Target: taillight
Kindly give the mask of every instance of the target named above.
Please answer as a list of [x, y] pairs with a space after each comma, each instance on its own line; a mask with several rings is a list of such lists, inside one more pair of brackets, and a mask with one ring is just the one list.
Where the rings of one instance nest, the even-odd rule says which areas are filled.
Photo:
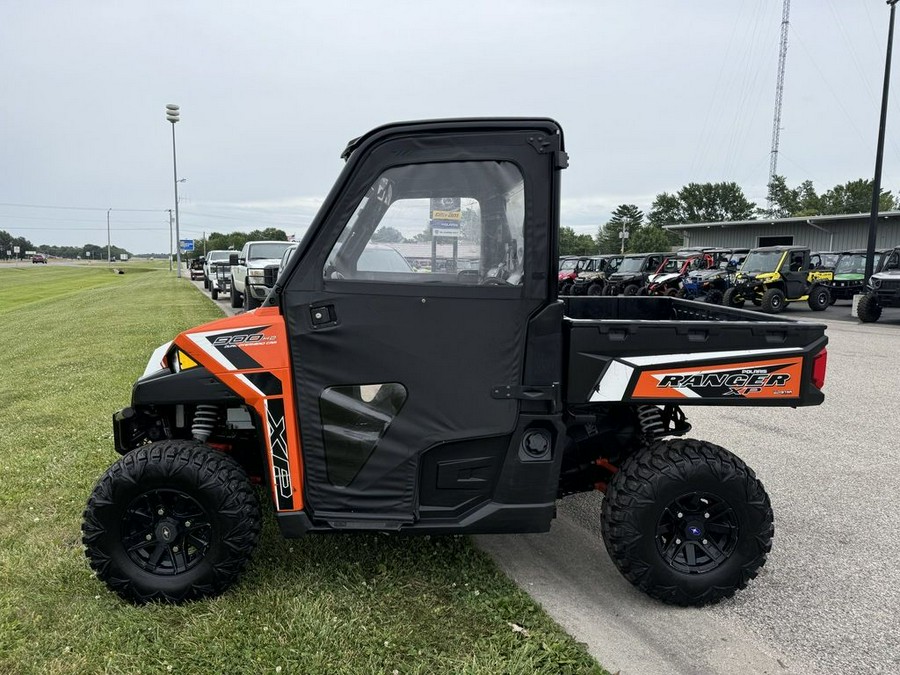
[[814, 357], [812, 375], [812, 380], [815, 387], [821, 390], [824, 387], [827, 363], [827, 350], [825, 348]]

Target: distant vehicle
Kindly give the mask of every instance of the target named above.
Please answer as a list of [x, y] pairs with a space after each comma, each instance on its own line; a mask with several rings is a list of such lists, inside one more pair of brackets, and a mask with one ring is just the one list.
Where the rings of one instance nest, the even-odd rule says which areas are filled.
[[46, 265], [48, 261], [44, 254], [36, 254], [32, 256], [32, 263], [37, 264], [41, 263]]
[[[864, 275], [867, 256], [865, 248], [842, 252], [834, 269], [834, 280], [831, 287], [832, 304], [838, 300], [852, 300], [854, 295], [865, 293]], [[873, 270], [877, 271], [882, 258], [885, 254], [890, 253], [890, 249], [886, 251], [875, 251], [874, 257]]]
[[266, 284], [266, 267], [278, 265], [284, 252], [292, 243], [285, 241], [253, 241], [245, 243], [240, 253], [230, 253], [231, 273], [230, 301], [233, 308], [243, 307], [248, 311], [258, 308], [272, 286]]
[[625, 256], [615, 272], [608, 277], [608, 283], [604, 291], [603, 295], [636, 295], [641, 287], [645, 285], [648, 277], [656, 271], [669, 254], [665, 252], [646, 253], [632, 254]]
[[208, 252], [205, 257], [205, 261], [203, 264], [203, 273], [204, 289], [211, 290], [211, 282], [215, 275], [211, 268], [214, 263], [228, 263], [231, 251], [225, 250], [214, 250]]
[[900, 307], [900, 245], [883, 255], [879, 271], [873, 274], [867, 283], [866, 294], [860, 299], [857, 310], [858, 319], [863, 322], [875, 322], [880, 318], [884, 307]]
[[205, 259], [202, 257], [190, 260], [189, 266], [191, 280], [200, 279], [204, 278], [204, 265]]

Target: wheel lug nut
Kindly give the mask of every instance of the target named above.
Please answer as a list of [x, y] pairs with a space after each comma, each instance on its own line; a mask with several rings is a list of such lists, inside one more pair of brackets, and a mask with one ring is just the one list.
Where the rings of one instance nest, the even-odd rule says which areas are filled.
[[152, 535], [151, 534], [147, 534], [145, 537], [146, 540], [148, 541], [152, 539]]
[[164, 510], [161, 508], [157, 511], [158, 515], [164, 515]]
[[179, 551], [179, 547], [178, 546], [174, 546], [172, 551], [177, 553]]
[[703, 545], [706, 545], [708, 543], [706, 539], [703, 539], [702, 542]]
[[677, 515], [678, 519], [683, 518], [683, 514], [682, 512], [678, 512]]
[[185, 521], [184, 525], [186, 526], [184, 527], [189, 527], [191, 526], [191, 522], [189, 521]]
[[676, 545], [681, 544], [681, 540], [677, 538], [676, 537], [675, 543], [678, 544]]
[[707, 512], [704, 513], [704, 518], [707, 518], [707, 520], [710, 516], [711, 515]]

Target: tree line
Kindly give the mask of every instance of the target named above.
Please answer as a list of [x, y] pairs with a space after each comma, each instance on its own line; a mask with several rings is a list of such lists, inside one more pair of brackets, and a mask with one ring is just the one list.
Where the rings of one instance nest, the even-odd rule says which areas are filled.
[[[853, 180], [835, 186], [819, 194], [809, 179], [791, 188], [783, 176], [775, 176], [768, 186], [767, 205], [764, 209], [747, 199], [741, 187], [736, 182], [690, 183], [673, 193], [664, 192], [657, 195], [647, 215], [635, 204], [621, 204], [613, 211], [609, 220], [598, 228], [596, 235], [578, 234], [570, 227], [561, 227], [559, 245], [561, 255], [584, 255], [620, 252], [622, 247], [622, 231], [628, 232], [624, 251], [632, 253], [669, 250], [681, 243], [681, 236], [663, 229], [664, 225], [826, 215], [868, 213], [871, 208], [873, 181], [864, 179]], [[881, 190], [879, 211], [900, 210], [900, 196], [896, 197], [888, 190]]]
[[[95, 260], [107, 260], [107, 249], [106, 245], [87, 244], [79, 247], [73, 246], [35, 245], [28, 239], [24, 237], [14, 237], [8, 232], [0, 230], [0, 258], [6, 258], [6, 251], [14, 251], [15, 246], [19, 247], [19, 259], [24, 258], [26, 251], [34, 251], [55, 257], [72, 259], [83, 258], [89, 258]], [[109, 250], [113, 259], [118, 260], [121, 254], [126, 254], [130, 259], [131, 255], [128, 250], [112, 245]], [[13, 258], [17, 255], [13, 253], [9, 257]]]

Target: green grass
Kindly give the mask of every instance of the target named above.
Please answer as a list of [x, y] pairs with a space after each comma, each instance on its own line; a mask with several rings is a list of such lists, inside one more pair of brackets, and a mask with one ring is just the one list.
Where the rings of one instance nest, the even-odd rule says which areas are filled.
[[[161, 272], [116, 276], [102, 269], [48, 268], [0, 271], [0, 290], [13, 279], [29, 296], [13, 313], [0, 297], [6, 339], [0, 357], [0, 607], [0, 673], [174, 672], [179, 673], [567, 673], [604, 672], [589, 656], [464, 537], [403, 538], [380, 535], [332, 535], [285, 541], [277, 532], [269, 508], [260, 546], [243, 580], [223, 597], [182, 606], [133, 607], [120, 600], [91, 575], [80, 542], [80, 515], [95, 480], [117, 456], [112, 448], [110, 414], [129, 401], [131, 384], [142, 371], [151, 350], [183, 329], [221, 316], [189, 283]], [[45, 282], [57, 291], [37, 288]]]

